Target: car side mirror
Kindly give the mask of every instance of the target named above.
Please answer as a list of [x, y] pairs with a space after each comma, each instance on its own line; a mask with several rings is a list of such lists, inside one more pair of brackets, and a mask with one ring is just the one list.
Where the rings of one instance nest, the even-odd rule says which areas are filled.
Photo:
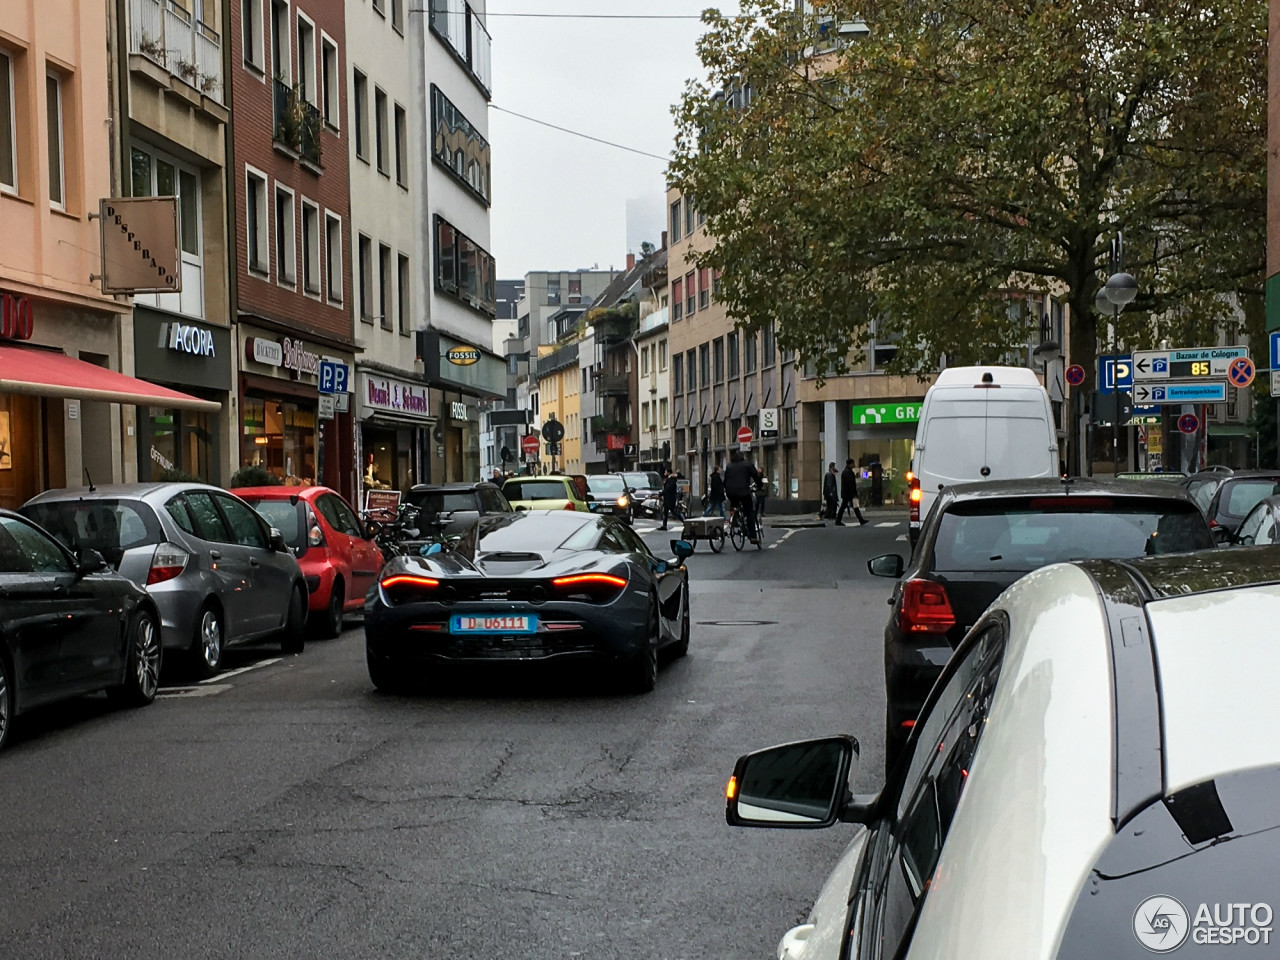
[[98, 572], [109, 566], [101, 553], [94, 549], [82, 547], [76, 550], [77, 572], [78, 576], [84, 576]]
[[905, 561], [899, 554], [886, 554], [867, 560], [867, 566], [871, 575], [896, 579], [901, 577], [905, 568]]
[[788, 743], [740, 756], [726, 790], [726, 818], [728, 825], [788, 829], [815, 829], [828, 827], [837, 822], [867, 822], [872, 806], [853, 802], [852, 785], [858, 773], [859, 745], [855, 737], [841, 736]]
[[286, 552], [288, 548], [283, 537], [282, 533], [278, 528], [272, 527], [269, 532], [269, 541], [270, 549], [275, 552]]
[[695, 550], [694, 544], [681, 539], [671, 540], [669, 546], [676, 558], [678, 566], [683, 565], [684, 561], [694, 554]]

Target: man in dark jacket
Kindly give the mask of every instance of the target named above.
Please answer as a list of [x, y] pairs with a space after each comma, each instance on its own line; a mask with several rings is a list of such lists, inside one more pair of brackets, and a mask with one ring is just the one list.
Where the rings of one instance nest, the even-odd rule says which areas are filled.
[[861, 525], [867, 524], [866, 520], [861, 513], [856, 478], [855, 461], [850, 458], [841, 474], [841, 503], [835, 525], [844, 525], [843, 519], [846, 509], [850, 509]]
[[741, 453], [735, 451], [731, 456], [731, 461], [724, 474], [724, 485], [727, 498], [734, 508], [742, 512], [748, 537], [754, 543], [758, 541], [755, 523], [754, 491], [756, 487], [763, 485], [763, 479], [755, 467], [744, 459]]
[[709, 481], [707, 500], [707, 505], [702, 516], [709, 516], [714, 512], [718, 512], [721, 518], [725, 518], [725, 489], [720, 467], [718, 463], [713, 469]]
[[828, 471], [824, 477], [822, 490], [826, 508], [825, 513], [825, 519], [836, 519], [838, 510], [839, 495], [838, 490], [839, 477], [835, 462], [830, 462]]
[[662, 490], [663, 514], [661, 530], [668, 530], [668, 517], [673, 516], [682, 523], [684, 519], [679, 510], [679, 492], [677, 475], [671, 469], [664, 472], [664, 480]]

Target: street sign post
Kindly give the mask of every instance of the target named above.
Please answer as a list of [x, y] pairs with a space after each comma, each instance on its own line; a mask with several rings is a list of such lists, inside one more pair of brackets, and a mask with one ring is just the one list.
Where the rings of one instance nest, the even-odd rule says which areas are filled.
[[1224, 380], [1184, 381], [1166, 381], [1162, 383], [1139, 383], [1134, 386], [1133, 400], [1136, 404], [1144, 406], [1160, 406], [1168, 404], [1193, 403], [1226, 403], [1227, 385]]
[[759, 423], [760, 435], [762, 439], [776, 438], [778, 435], [778, 408], [772, 407], [770, 408], [761, 408], [759, 411]]
[[349, 383], [350, 367], [340, 362], [329, 360], [321, 360], [319, 367], [319, 377], [318, 392], [322, 394], [344, 394], [349, 392]]
[[1073, 364], [1067, 368], [1065, 375], [1066, 381], [1073, 386], [1078, 386], [1084, 383], [1086, 375], [1084, 367], [1078, 364]]
[[565, 429], [562, 423], [555, 419], [549, 419], [543, 424], [542, 433], [545, 438], [552, 443], [556, 443], [562, 440], [564, 436]]
[[1179, 417], [1177, 424], [1179, 431], [1185, 434], [1194, 434], [1199, 428], [1199, 419], [1194, 413], [1187, 413]]
[[1246, 346], [1228, 346], [1224, 347], [1190, 348], [1138, 351], [1133, 354], [1133, 376], [1136, 381], [1152, 381], [1205, 378], [1210, 379], [1226, 379], [1232, 362], [1250, 356]]
[[753, 439], [753, 433], [750, 427], [744, 425], [739, 427], [736, 433], [736, 439], [741, 444], [750, 444]]
[[540, 445], [538, 437], [531, 434], [522, 437], [521, 442], [521, 449], [527, 458], [537, 459], [539, 453]]
[[1131, 355], [1108, 356], [1099, 357], [1099, 376], [1100, 392], [1109, 393], [1117, 389], [1129, 391], [1133, 384], [1133, 368]]
[[1250, 386], [1255, 378], [1256, 370], [1252, 360], [1248, 357], [1240, 357], [1230, 362], [1227, 377], [1231, 384], [1239, 389]]

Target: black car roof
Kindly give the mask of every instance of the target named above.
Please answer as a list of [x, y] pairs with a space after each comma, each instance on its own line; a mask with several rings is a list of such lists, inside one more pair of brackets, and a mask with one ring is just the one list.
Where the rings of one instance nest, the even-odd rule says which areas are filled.
[[1118, 480], [1114, 479], [1076, 477], [1065, 480], [1054, 478], [1002, 480], [957, 484], [944, 488], [944, 494], [948, 494], [955, 500], [971, 500], [1026, 496], [1060, 496], [1109, 494], [1119, 497], [1129, 497], [1145, 495], [1166, 499], [1189, 500], [1185, 491], [1178, 485], [1158, 480]]
[[486, 487], [492, 487], [496, 489], [496, 485], [488, 481], [479, 481], [475, 482], [455, 482], [436, 484], [418, 484], [411, 487], [409, 493], [435, 492], [467, 492]]

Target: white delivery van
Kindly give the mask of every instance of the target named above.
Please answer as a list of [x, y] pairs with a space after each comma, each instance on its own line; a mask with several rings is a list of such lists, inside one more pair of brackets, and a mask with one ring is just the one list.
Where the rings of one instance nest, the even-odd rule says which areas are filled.
[[1020, 367], [978, 366], [950, 368], [942, 372], [927, 392], [921, 408], [915, 444], [911, 498], [911, 540], [913, 545], [938, 489], [951, 484], [991, 480], [1057, 477], [1060, 467], [1056, 431], [1049, 396], [1032, 370]]

